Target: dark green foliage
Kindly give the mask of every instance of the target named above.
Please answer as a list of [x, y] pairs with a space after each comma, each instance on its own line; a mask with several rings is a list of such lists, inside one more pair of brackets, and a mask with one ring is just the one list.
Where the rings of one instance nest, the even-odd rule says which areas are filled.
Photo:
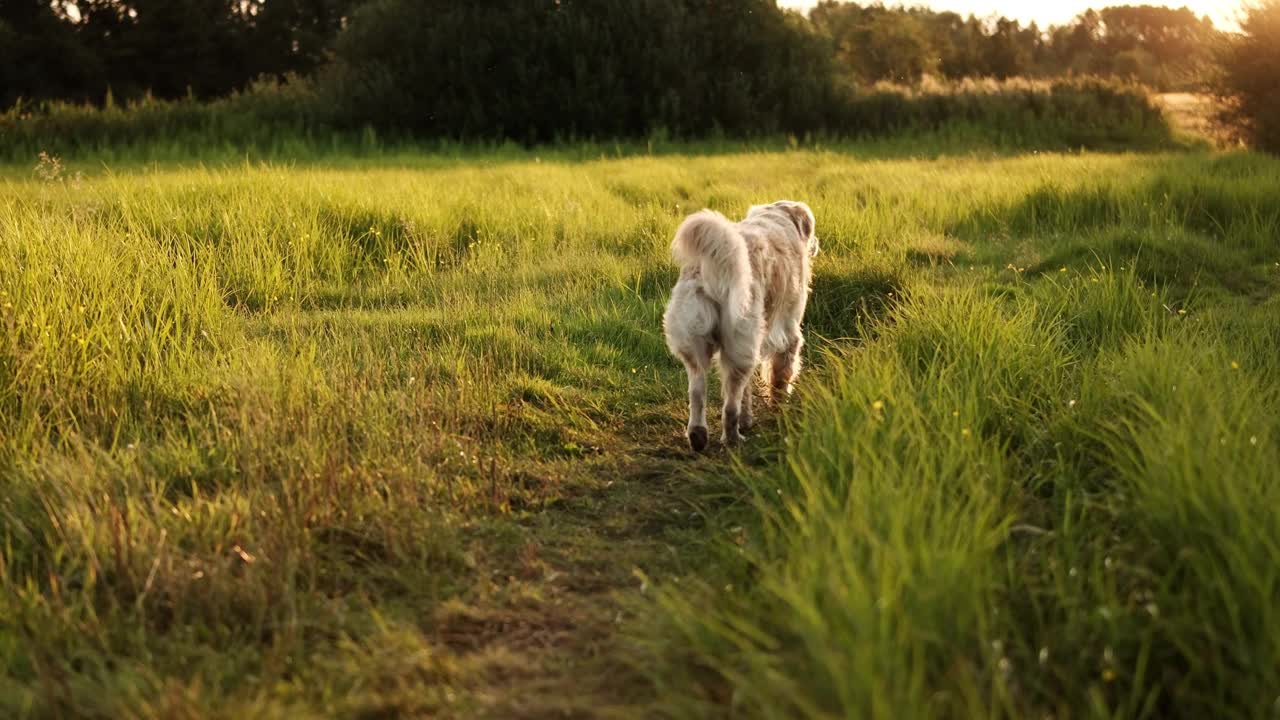
[[34, 101], [50, 99], [103, 103], [110, 97], [127, 100], [150, 94], [169, 99], [192, 95], [206, 98], [222, 96], [245, 87], [260, 76], [312, 71], [324, 58], [354, 0], [56, 0], [7, 0], [0, 4], [0, 107], [9, 107], [19, 100]]
[[[718, 132], [739, 135], [785, 132], [798, 135], [817, 132], [843, 136], [935, 128], [954, 122], [986, 123], [1008, 133], [1023, 132], [1047, 118], [1080, 127], [1067, 142], [1091, 145], [1090, 128], [1112, 128], [1138, 118], [1141, 127], [1164, 124], [1140, 94], [1096, 84], [1063, 84], [1048, 90], [1028, 88], [973, 89], [915, 94], [895, 90], [858, 93], [840, 81], [829, 50], [801, 17], [780, 11], [772, 0], [706, 3], [687, 0], [646, 0], [619, 7], [601, 0], [543, 0], [503, 9], [443, 2], [410, 14], [403, 0], [377, 0], [358, 11], [338, 48], [338, 63], [317, 79], [318, 107], [336, 109], [334, 121], [340, 127], [365, 126], [432, 137], [495, 138], [540, 141], [568, 137], [621, 137], [667, 132], [686, 137]], [[925, 47], [918, 31], [907, 29], [892, 36], [898, 46], [857, 56], [856, 62], [877, 66], [876, 73], [915, 79], [932, 67], [919, 62], [898, 73], [899, 64]], [[818, 23], [832, 7], [824, 4], [813, 12]], [[1110, 102], [1120, 97], [1118, 117]], [[1013, 65], [995, 74], [1014, 75]]]
[[1273, 153], [1280, 153], [1280, 0], [1266, 0], [1250, 7], [1242, 24], [1242, 33], [1225, 46], [1221, 54], [1222, 75], [1219, 93], [1228, 105], [1223, 117], [1258, 147]]
[[101, 62], [80, 42], [73, 27], [66, 23], [47, 0], [5, 0], [0, 5], [0, 108], [7, 108], [20, 98], [61, 98], [84, 101], [93, 97], [91, 90], [102, 73]]
[[430, 136], [505, 136], [527, 141], [569, 136], [634, 136], [662, 126], [680, 134], [702, 134], [717, 129], [733, 132], [819, 129], [832, 93], [828, 53], [799, 17], [781, 12], [771, 0], [742, 0], [710, 3], [685, 0], [645, 0], [620, 4], [598, 0], [572, 0], [485, 4], [376, 0], [356, 12], [338, 47], [338, 63], [318, 79], [319, 93], [338, 109], [338, 122], [347, 126], [368, 124]]

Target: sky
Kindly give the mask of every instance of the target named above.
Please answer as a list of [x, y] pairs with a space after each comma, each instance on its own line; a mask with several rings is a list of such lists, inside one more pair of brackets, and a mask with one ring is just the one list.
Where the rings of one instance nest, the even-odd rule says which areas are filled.
[[[1037, 2], [1020, 2], [1012, 0], [921, 0], [905, 2], [910, 6], [923, 6], [942, 11], [951, 11], [966, 15], [971, 13], [981, 17], [992, 15], [1000, 15], [1026, 22], [1035, 21], [1042, 27], [1054, 24], [1063, 24], [1090, 7], [1100, 8], [1108, 5], [1139, 4], [1163, 4], [1158, 0], [1047, 0]], [[1237, 27], [1235, 20], [1241, 6], [1240, 0], [1168, 0], [1165, 4], [1175, 7], [1187, 6], [1198, 15], [1208, 15], [1219, 28], [1232, 29]], [[780, 0], [780, 6], [806, 10], [816, 4], [816, 0]], [[904, 3], [890, 0], [884, 4], [892, 6]], [[873, 0], [861, 0], [866, 4], [872, 4]]]

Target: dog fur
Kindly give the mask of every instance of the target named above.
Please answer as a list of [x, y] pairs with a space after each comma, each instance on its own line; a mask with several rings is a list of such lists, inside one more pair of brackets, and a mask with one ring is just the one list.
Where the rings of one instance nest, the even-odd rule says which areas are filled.
[[687, 437], [693, 451], [704, 450], [708, 442], [706, 415], [706, 376], [712, 361], [718, 354], [722, 384], [722, 441], [727, 445], [736, 445], [753, 423], [751, 376], [758, 369], [769, 397], [789, 394], [801, 364], [802, 321], [810, 289], [812, 259], [819, 251], [814, 214], [804, 202], [780, 201], [750, 208], [746, 218], [735, 224], [716, 211], [704, 210], [687, 217], [676, 232], [671, 250], [681, 271], [664, 315], [664, 330], [669, 350], [685, 365], [688, 376], [689, 414]]

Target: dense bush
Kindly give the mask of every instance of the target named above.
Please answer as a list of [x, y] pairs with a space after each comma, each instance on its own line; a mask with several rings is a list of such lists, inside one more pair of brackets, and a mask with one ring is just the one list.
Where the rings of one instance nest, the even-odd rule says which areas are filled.
[[110, 103], [103, 107], [54, 101], [29, 106], [22, 103], [0, 114], [0, 158], [31, 160], [40, 151], [74, 155], [92, 152], [127, 152], [141, 145], [166, 145], [189, 154], [212, 146], [227, 145], [242, 149], [271, 147], [290, 142], [303, 141], [330, 134], [324, 119], [316, 115], [314, 94], [305, 83], [260, 82], [245, 92], [210, 101], [194, 99], [164, 100], [150, 96], [124, 103]]
[[1273, 153], [1280, 153], [1280, 0], [1264, 0], [1259, 4], [1250, 6], [1242, 23], [1242, 32], [1226, 45], [1221, 55], [1222, 75], [1218, 91], [1225, 101], [1224, 119], [1239, 130], [1258, 147]]
[[633, 136], [661, 126], [679, 134], [702, 134], [717, 128], [733, 133], [817, 130], [832, 93], [829, 50], [798, 15], [783, 12], [770, 0], [641, 0], [621, 4], [600, 0], [542, 0], [502, 4], [376, 0], [358, 9], [337, 48], [338, 62], [318, 79], [319, 92], [337, 111], [339, 124], [376, 126], [434, 136], [477, 137], [507, 136], [520, 140], [543, 140], [568, 136]]
[[1169, 139], [1168, 124], [1162, 113], [1143, 88], [1097, 79], [1083, 79], [1038, 83], [1021, 80], [1005, 81], [965, 81], [914, 90], [883, 84], [867, 92], [852, 93], [840, 99], [833, 111], [828, 127], [838, 135], [879, 135], [907, 130], [930, 131], [958, 125], [979, 126], [1006, 139], [1027, 139], [1029, 135], [1049, 143], [1073, 146], [1099, 147], [1114, 144], [1153, 144]]

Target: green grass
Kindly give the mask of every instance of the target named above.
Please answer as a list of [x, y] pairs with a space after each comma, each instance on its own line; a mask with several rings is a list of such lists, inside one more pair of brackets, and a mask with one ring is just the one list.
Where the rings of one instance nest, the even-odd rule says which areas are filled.
[[[74, 158], [57, 181], [33, 177], [26, 162], [0, 174], [0, 715], [11, 717], [310, 717], [647, 715], [1271, 717], [1280, 681], [1280, 524], [1275, 513], [1280, 455], [1280, 162], [1249, 154], [964, 154], [951, 149], [915, 160], [882, 147], [621, 157], [516, 150], [447, 158], [394, 155], [281, 164], [143, 165]], [[809, 367], [796, 397], [739, 453], [693, 458], [682, 449], [684, 379], [662, 343], [660, 313], [675, 275], [666, 248], [680, 217], [705, 205], [737, 215], [750, 203], [783, 197], [811, 202], [823, 242], [809, 318]]]

